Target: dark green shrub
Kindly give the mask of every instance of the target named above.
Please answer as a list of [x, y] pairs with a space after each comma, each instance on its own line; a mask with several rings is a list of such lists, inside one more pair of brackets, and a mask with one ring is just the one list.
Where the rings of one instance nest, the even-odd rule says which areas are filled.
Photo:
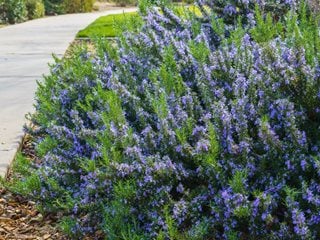
[[28, 19], [34, 19], [42, 17], [45, 15], [45, 9], [44, 4], [42, 0], [27, 0], [26, 2], [26, 6], [28, 14]]
[[24, 0], [3, 0], [2, 5], [2, 18], [4, 22], [7, 22], [12, 24], [22, 22], [26, 19], [27, 15], [27, 12], [25, 2]]
[[93, 10], [94, 0], [84, 0], [83, 3], [83, 11], [85, 12], [89, 12]]
[[62, 14], [66, 12], [64, 12], [63, 4], [63, 0], [44, 0], [45, 10], [46, 15]]
[[92, 11], [93, 7], [94, 0], [64, 0], [63, 3], [64, 11], [67, 13], [87, 12], [88, 12]]
[[4, 21], [4, 0], [0, 0], [0, 23]]
[[45, 8], [46, 14], [50, 15], [55, 14], [74, 13], [81, 12], [88, 12], [92, 11], [94, 2], [94, 0], [46, 0], [44, 1], [45, 5]]

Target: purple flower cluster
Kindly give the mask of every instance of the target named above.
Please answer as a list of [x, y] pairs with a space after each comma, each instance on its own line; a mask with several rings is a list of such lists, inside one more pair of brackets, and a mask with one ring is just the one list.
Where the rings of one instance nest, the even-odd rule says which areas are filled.
[[[228, 239], [232, 236], [238, 238], [269, 239], [316, 238], [320, 237], [320, 183], [319, 137], [320, 132], [319, 93], [320, 84], [319, 71], [319, 54], [312, 59], [306, 58], [305, 45], [292, 45], [292, 39], [278, 38], [262, 45], [254, 41], [247, 32], [237, 41], [231, 41], [218, 33], [201, 18], [180, 19], [172, 10], [164, 7], [160, 13], [157, 9], [149, 9], [140, 33], [126, 33], [118, 40], [116, 52], [110, 45], [99, 46], [105, 51], [94, 56], [81, 52], [72, 59], [67, 59], [58, 63], [53, 72], [39, 88], [37, 95], [37, 113], [32, 117], [37, 129], [33, 134], [36, 139], [38, 152], [43, 159], [37, 170], [41, 180], [41, 201], [48, 208], [62, 209], [78, 220], [73, 231], [86, 233], [101, 229], [108, 235], [120, 240], [127, 232], [125, 226], [149, 239], [164, 234], [169, 238], [173, 232], [182, 232], [188, 239]], [[229, 4], [223, 11], [229, 16], [238, 10]], [[208, 5], [198, 0], [199, 7], [209, 16]], [[252, 1], [237, 1], [240, 5], [249, 6]], [[69, 205], [54, 204], [68, 200]]]
[[[253, 12], [255, 12], [255, 7], [258, 6], [262, 10], [266, 12], [271, 12], [275, 18], [281, 18], [289, 11], [293, 9], [297, 9], [300, 1], [294, 0], [198, 0], [194, 2], [196, 2], [201, 10], [205, 11], [207, 9], [204, 7], [200, 7], [205, 5], [210, 7], [219, 17], [224, 19], [228, 23], [232, 24], [236, 22], [240, 16], [245, 16], [245, 19], [241, 19], [246, 23], [249, 23]], [[204, 15], [210, 18], [210, 14], [206, 14]]]

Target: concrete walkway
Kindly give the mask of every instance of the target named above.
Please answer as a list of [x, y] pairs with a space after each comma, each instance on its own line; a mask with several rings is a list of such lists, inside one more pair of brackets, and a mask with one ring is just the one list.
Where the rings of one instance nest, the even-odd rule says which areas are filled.
[[[23, 136], [23, 126], [26, 122], [25, 117], [26, 114], [33, 111], [34, 95], [37, 86], [35, 80], [41, 80], [42, 75], [49, 73], [48, 63], [52, 61], [52, 52], [58, 56], [62, 56], [72, 41], [79, 30], [85, 27], [100, 16], [109, 14], [122, 13], [124, 10], [110, 10], [105, 12], [78, 14], [64, 15], [39, 19], [12, 26], [5, 27], [0, 29], [0, 176], [5, 176], [8, 168], [14, 158]], [[126, 12], [133, 11], [136, 9], [126, 9]]]

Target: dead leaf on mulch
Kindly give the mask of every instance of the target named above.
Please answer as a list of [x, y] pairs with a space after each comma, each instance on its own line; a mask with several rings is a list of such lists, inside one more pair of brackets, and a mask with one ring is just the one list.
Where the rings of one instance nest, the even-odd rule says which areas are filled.
[[[0, 240], [65, 240], [69, 239], [57, 228], [57, 218], [54, 219], [52, 216], [43, 216], [36, 208], [36, 203], [28, 200], [22, 196], [11, 193], [6, 189], [0, 187]], [[34, 160], [39, 161], [35, 156], [34, 151], [34, 146], [30, 138], [26, 137], [23, 143], [22, 152], [28, 158], [32, 161]], [[10, 168], [7, 178], [8, 182], [13, 179], [13, 174]]]
[[35, 205], [25, 200], [21, 201], [21, 196], [17, 197], [10, 193], [1, 189], [0, 200], [0, 240], [41, 240], [63, 240], [68, 238], [62, 234], [56, 227], [56, 222], [52, 221], [49, 217], [45, 217], [35, 209]]

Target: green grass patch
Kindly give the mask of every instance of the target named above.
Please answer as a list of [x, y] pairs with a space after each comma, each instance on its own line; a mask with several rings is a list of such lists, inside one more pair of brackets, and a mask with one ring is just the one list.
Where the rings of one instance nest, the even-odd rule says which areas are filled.
[[117, 36], [121, 28], [119, 28], [127, 22], [125, 21], [129, 21], [135, 18], [139, 18], [138, 14], [135, 12], [131, 13], [127, 13], [115, 14], [104, 16], [99, 18], [89, 25], [84, 29], [79, 31], [77, 35], [78, 38], [90, 38], [109, 37], [113, 37]]
[[[114, 37], [118, 36], [123, 28], [123, 26], [129, 25], [131, 24], [125, 24], [130, 22], [135, 23], [139, 22], [141, 19], [137, 12], [133, 12], [129, 13], [114, 14], [101, 17], [96, 20], [85, 28], [79, 31], [76, 37], [79, 38], [103, 38]], [[187, 17], [188, 12], [192, 12], [201, 17], [201, 11], [195, 6], [179, 6], [175, 8], [175, 13], [183, 17]]]

